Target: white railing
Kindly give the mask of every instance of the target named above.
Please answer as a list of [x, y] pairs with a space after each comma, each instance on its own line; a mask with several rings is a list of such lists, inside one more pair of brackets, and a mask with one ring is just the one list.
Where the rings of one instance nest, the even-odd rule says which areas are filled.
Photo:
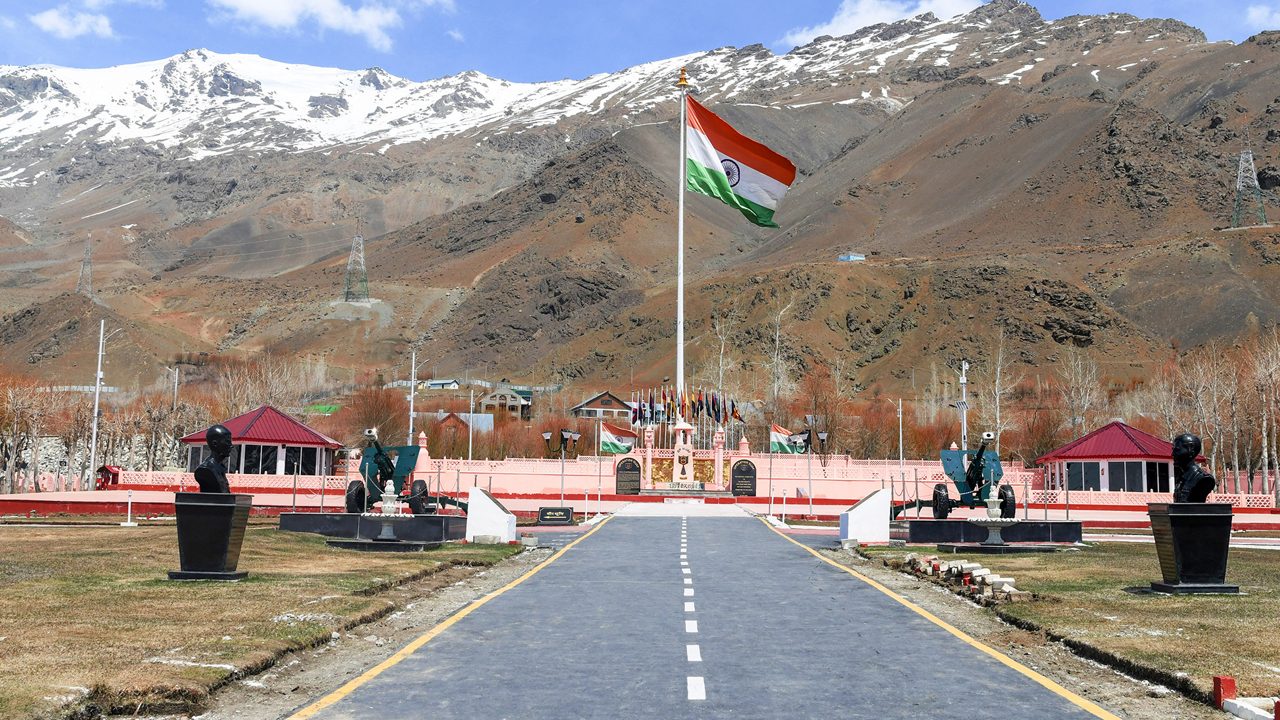
[[[1144, 506], [1148, 503], [1165, 503], [1172, 502], [1172, 493], [1117, 491], [1082, 491], [1072, 490], [1069, 494], [1069, 498], [1072, 505], [1101, 505], [1110, 506], [1121, 505]], [[1229, 503], [1237, 507], [1252, 508], [1276, 508], [1274, 496], [1259, 494], [1238, 494], [1216, 493], [1209, 496], [1208, 502]], [[1034, 504], [1066, 504], [1068, 497], [1068, 493], [1063, 490], [1033, 490], [1030, 494], [1030, 501]]]

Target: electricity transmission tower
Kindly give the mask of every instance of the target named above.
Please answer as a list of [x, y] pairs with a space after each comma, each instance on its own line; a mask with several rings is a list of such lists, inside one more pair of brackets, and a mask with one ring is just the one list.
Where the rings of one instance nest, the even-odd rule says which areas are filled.
[[1267, 220], [1260, 187], [1258, 183], [1257, 174], [1251, 150], [1243, 150], [1239, 158], [1236, 185], [1236, 195], [1232, 218], [1232, 228], [1242, 227], [1246, 215], [1250, 216], [1250, 221], [1256, 216], [1256, 223], [1249, 223], [1262, 226], [1267, 225]]
[[369, 300], [367, 276], [365, 264], [364, 247], [364, 240], [361, 234], [356, 234], [353, 239], [345, 277], [344, 301], [351, 302], [364, 302]]
[[93, 297], [92, 278], [92, 238], [90, 235], [86, 240], [82, 262], [76, 292], [91, 298]]

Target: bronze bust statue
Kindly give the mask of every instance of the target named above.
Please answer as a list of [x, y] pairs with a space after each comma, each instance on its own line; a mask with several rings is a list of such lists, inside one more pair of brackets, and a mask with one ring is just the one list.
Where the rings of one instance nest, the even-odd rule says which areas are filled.
[[1172, 445], [1172, 454], [1175, 478], [1174, 503], [1204, 503], [1216, 485], [1216, 479], [1210, 474], [1204, 471], [1196, 462], [1196, 458], [1200, 453], [1202, 448], [1201, 439], [1193, 434], [1185, 433], [1175, 438]]
[[206, 444], [211, 454], [196, 469], [194, 474], [201, 493], [231, 493], [228, 482], [226, 463], [233, 447], [233, 439], [230, 430], [221, 424], [216, 424], [206, 431]]

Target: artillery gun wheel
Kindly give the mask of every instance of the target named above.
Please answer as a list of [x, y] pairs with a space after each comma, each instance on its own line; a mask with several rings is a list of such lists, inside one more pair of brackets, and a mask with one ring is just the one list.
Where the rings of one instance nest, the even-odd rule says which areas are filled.
[[952, 509], [951, 501], [949, 497], [947, 486], [943, 483], [939, 483], [934, 486], [932, 498], [932, 511], [934, 519], [946, 519], [949, 515]]
[[345, 508], [348, 513], [362, 513], [366, 511], [367, 507], [366, 501], [367, 497], [367, 493], [364, 481], [352, 480], [347, 486], [345, 493]]
[[998, 497], [1000, 504], [1001, 518], [1007, 519], [1016, 517], [1017, 505], [1014, 491], [1012, 487], [1008, 485], [1001, 485], [998, 491]]
[[407, 499], [411, 512], [415, 515], [420, 515], [427, 514], [426, 503], [424, 499], [428, 493], [427, 483], [423, 480], [419, 479], [412, 481], [410, 489], [410, 494]]

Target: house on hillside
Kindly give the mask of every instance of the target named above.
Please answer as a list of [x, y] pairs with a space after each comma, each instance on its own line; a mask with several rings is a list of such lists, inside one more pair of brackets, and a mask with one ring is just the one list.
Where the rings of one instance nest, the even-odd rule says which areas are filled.
[[477, 433], [488, 433], [494, 431], [494, 415], [486, 413], [463, 413], [437, 411], [433, 416], [439, 423], [440, 432], [450, 432], [467, 433], [470, 426]]
[[632, 406], [609, 391], [603, 391], [573, 407], [570, 412], [573, 417], [586, 418], [596, 418], [608, 420], [629, 420]]
[[456, 379], [430, 379], [426, 381], [426, 390], [459, 390], [462, 386], [461, 382]]
[[[286, 475], [332, 475], [335, 451], [344, 445], [296, 420], [271, 406], [264, 406], [220, 423], [231, 431], [234, 446], [228, 462], [228, 473]], [[209, 454], [205, 441], [206, 427], [179, 439], [181, 443], [188, 446], [187, 470], [192, 473]]]
[[[1036, 465], [1046, 467], [1046, 488], [1051, 489], [1171, 493], [1172, 457], [1172, 443], [1116, 420], [1036, 459]], [[1205, 461], [1202, 455], [1197, 461]]]
[[527, 389], [519, 388], [500, 382], [494, 390], [480, 399], [479, 406], [482, 411], [496, 414], [504, 413], [515, 419], [524, 420], [530, 420], [532, 416], [532, 391]]

